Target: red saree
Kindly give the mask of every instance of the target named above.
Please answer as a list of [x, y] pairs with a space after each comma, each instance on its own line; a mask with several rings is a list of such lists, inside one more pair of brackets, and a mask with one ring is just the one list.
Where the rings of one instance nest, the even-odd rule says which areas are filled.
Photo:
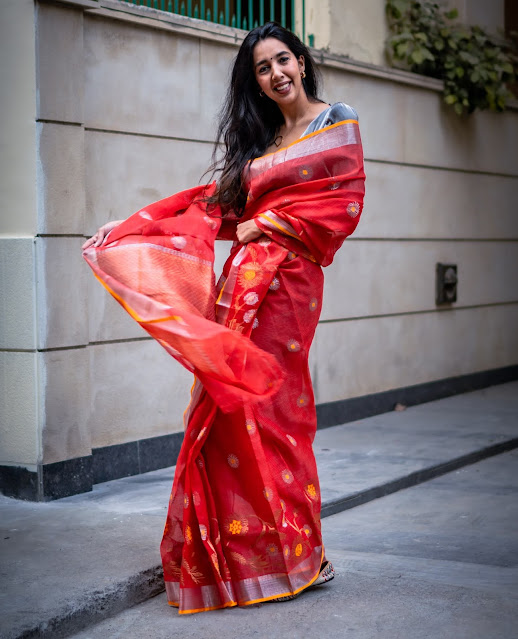
[[348, 119], [306, 136], [287, 148], [254, 160], [249, 169], [248, 200], [243, 220], [254, 218], [265, 236], [244, 246], [235, 243], [216, 290], [212, 271], [214, 238], [235, 238], [235, 217], [216, 218], [199, 199], [206, 187], [195, 188], [144, 208], [110, 233], [102, 247], [84, 252], [98, 278], [144, 328], [197, 377], [185, 418], [185, 438], [178, 460], [161, 550], [168, 601], [183, 613], [254, 603], [296, 593], [310, 585], [319, 574], [323, 553], [320, 525], [320, 491], [312, 444], [316, 429], [315, 405], [308, 366], [308, 354], [321, 310], [323, 281], [321, 266], [330, 264], [337, 249], [357, 225], [363, 201], [364, 183], [363, 159], [357, 121]]

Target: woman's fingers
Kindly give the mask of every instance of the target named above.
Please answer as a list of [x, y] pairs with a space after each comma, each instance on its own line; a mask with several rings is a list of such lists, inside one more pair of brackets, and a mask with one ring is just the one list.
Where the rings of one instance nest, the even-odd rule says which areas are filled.
[[256, 224], [255, 220], [248, 220], [248, 221], [241, 223], [237, 225], [236, 233], [238, 241], [243, 244], [252, 241], [262, 235], [262, 231]]
[[85, 250], [91, 246], [97, 247], [101, 245], [105, 236], [105, 235], [101, 227], [91, 238], [89, 238], [82, 246], [82, 250]]
[[91, 246], [96, 240], [97, 236], [95, 235], [93, 236], [87, 240], [86, 240], [82, 246], [82, 250], [85, 250]]
[[99, 247], [103, 242], [107, 234], [117, 226], [125, 220], [118, 220], [116, 221], [109, 222], [99, 228], [95, 234], [85, 242], [82, 246], [82, 250], [85, 250], [91, 246]]

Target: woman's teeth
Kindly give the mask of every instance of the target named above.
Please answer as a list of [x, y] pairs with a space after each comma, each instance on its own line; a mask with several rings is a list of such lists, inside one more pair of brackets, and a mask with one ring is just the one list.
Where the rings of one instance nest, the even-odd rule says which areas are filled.
[[288, 91], [291, 83], [289, 81], [287, 82], [282, 84], [275, 87], [275, 91], [279, 92], [280, 93], [284, 93]]

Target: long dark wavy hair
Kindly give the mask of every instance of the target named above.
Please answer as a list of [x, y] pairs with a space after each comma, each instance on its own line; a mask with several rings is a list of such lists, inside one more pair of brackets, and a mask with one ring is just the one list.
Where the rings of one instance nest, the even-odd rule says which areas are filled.
[[[253, 51], [258, 41], [270, 38], [275, 38], [283, 42], [297, 59], [303, 55], [305, 62], [305, 77], [302, 85], [310, 101], [319, 101], [318, 94], [320, 76], [309, 50], [296, 35], [274, 22], [268, 22], [262, 26], [256, 27], [247, 34], [240, 48], [233, 65], [230, 83], [223, 108], [220, 113], [216, 140], [209, 172], [220, 172], [217, 192], [209, 201], [220, 206], [224, 214], [231, 210], [238, 216], [242, 216], [246, 201], [244, 186], [245, 177], [244, 172], [248, 161], [260, 156], [273, 141], [279, 128], [284, 122], [282, 114], [276, 103], [265, 95], [261, 97], [255, 76], [253, 60]], [[217, 159], [221, 152], [221, 142], [224, 147], [224, 154], [222, 158]]]

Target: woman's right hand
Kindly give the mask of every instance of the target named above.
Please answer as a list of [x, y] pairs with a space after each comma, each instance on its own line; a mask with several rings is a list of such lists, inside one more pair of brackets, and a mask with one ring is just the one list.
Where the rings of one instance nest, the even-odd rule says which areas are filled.
[[117, 220], [115, 221], [109, 222], [100, 227], [94, 235], [85, 242], [82, 246], [82, 250], [88, 249], [92, 246], [96, 247], [100, 246], [103, 242], [107, 234], [112, 230], [126, 220]]

